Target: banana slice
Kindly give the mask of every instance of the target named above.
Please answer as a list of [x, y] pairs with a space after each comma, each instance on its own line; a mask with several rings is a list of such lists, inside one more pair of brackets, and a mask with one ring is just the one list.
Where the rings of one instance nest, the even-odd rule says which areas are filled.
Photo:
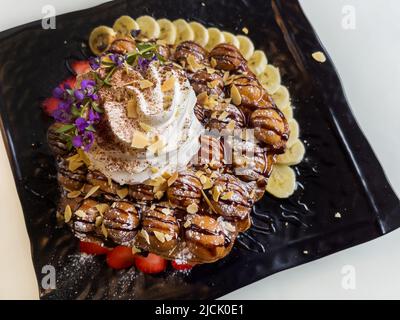
[[134, 30], [138, 30], [139, 26], [137, 22], [129, 16], [124, 15], [119, 18], [114, 22], [113, 29], [119, 35], [126, 36], [130, 35], [131, 31]]
[[268, 93], [272, 95], [273, 94], [279, 89], [281, 82], [281, 77], [279, 69], [271, 65], [267, 65], [262, 73], [258, 75], [258, 78], [260, 82], [263, 86], [268, 92]]
[[206, 49], [210, 51], [217, 45], [225, 42], [225, 39], [223, 33], [217, 28], [208, 28], [209, 38], [209, 40], [206, 46]]
[[240, 47], [240, 43], [237, 37], [233, 34], [229, 32], [223, 31], [224, 39], [225, 37], [225, 42], [234, 46], [239, 49]]
[[176, 27], [170, 20], [166, 19], [158, 19], [157, 22], [160, 28], [160, 32], [159, 39], [165, 41], [167, 44], [172, 45], [175, 43], [177, 35], [177, 31]]
[[92, 31], [89, 38], [89, 44], [90, 48], [94, 54], [99, 55], [100, 55], [109, 49], [116, 36], [116, 32], [113, 29], [106, 26], [99, 26], [92, 30]]
[[240, 51], [246, 60], [249, 60], [252, 56], [253, 55], [255, 50], [253, 42], [247, 37], [242, 35], [238, 35], [237, 38], [240, 44]]
[[281, 110], [285, 117], [288, 121], [292, 119], [293, 119], [293, 107], [290, 105], [288, 105]]
[[291, 147], [287, 149], [285, 153], [281, 155], [277, 156], [277, 163], [279, 164], [286, 165], [290, 166], [299, 164], [303, 160], [305, 153], [305, 148], [303, 143], [302, 143], [298, 138]]
[[290, 133], [289, 138], [287, 142], [287, 148], [289, 148], [298, 140], [299, 136], [299, 126], [298, 122], [294, 119], [290, 119], [288, 122]]
[[283, 165], [274, 165], [272, 172], [267, 184], [266, 191], [276, 197], [281, 199], [288, 198], [293, 194], [296, 188], [296, 178], [294, 170], [287, 166]]
[[159, 37], [160, 33], [160, 27], [156, 20], [150, 16], [146, 15], [147, 16], [142, 16], [138, 18], [136, 20], [138, 24], [141, 31], [140, 35], [148, 39], [156, 39]]
[[249, 67], [251, 71], [257, 75], [262, 73], [265, 69], [266, 65], [267, 67], [268, 62], [267, 58], [264, 52], [260, 50], [256, 50], [251, 57], [248, 62]]
[[183, 19], [178, 19], [173, 22], [177, 30], [177, 33], [176, 44], [186, 41], [193, 41], [195, 37], [194, 31], [193, 30], [189, 24]]
[[281, 85], [279, 88], [272, 96], [273, 99], [278, 108], [282, 111], [283, 110], [289, 105], [290, 105], [290, 95], [288, 89], [284, 86]]
[[209, 40], [209, 36], [208, 31], [203, 25], [197, 22], [190, 22], [189, 24], [192, 29], [194, 33], [194, 41], [203, 47], [205, 47], [207, 44]]

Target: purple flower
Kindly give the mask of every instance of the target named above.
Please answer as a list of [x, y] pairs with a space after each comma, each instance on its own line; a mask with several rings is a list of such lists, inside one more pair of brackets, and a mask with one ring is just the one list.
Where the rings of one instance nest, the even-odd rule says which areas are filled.
[[58, 99], [63, 99], [64, 97], [65, 90], [64, 89], [60, 87], [56, 87], [53, 91], [52, 95], [54, 95], [52, 96]]
[[120, 66], [125, 62], [125, 57], [119, 54], [111, 54], [109, 57], [111, 61], [115, 64], [115, 66], [119, 67]]
[[52, 115], [54, 119], [58, 122], [63, 123], [71, 123], [72, 119], [71, 110], [71, 105], [69, 102], [65, 101], [61, 101], [58, 105], [58, 108], [54, 111]]
[[75, 120], [75, 125], [78, 130], [80, 133], [84, 132], [89, 125], [88, 121], [85, 119], [81, 117], [80, 117]]
[[90, 57], [89, 60], [90, 68], [91, 66], [92, 70], [96, 70], [100, 68], [101, 62], [99, 57]]
[[72, 143], [75, 148], [79, 148], [83, 146], [83, 140], [82, 136], [75, 136], [74, 138], [73, 136]]
[[81, 90], [75, 90], [74, 93], [74, 97], [75, 97], [77, 101], [83, 101], [85, 97], [85, 93]]
[[83, 81], [82, 79], [81, 85], [81, 89], [84, 90], [90, 89], [90, 90], [94, 89], [94, 88], [96, 84], [97, 83], [93, 80], [89, 79], [84, 79]]
[[90, 124], [93, 124], [99, 121], [100, 119], [100, 115], [96, 112], [92, 110], [94, 109], [90, 109], [89, 111], [88, 118]]
[[157, 60], [157, 56], [155, 54], [151, 59], [147, 59], [141, 56], [139, 56], [138, 61], [138, 65], [139, 69], [143, 72], [146, 72], [151, 63], [152, 62]]

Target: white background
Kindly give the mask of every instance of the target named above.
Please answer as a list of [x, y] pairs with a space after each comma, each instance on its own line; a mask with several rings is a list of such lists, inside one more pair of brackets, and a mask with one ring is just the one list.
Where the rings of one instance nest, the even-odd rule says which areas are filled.
[[[340, 74], [349, 100], [357, 119], [379, 158], [396, 192], [400, 196], [400, 175], [398, 167], [400, 160], [400, 105], [398, 95], [400, 91], [400, 2], [396, 0], [300, 0], [305, 11], [333, 59]], [[275, 275], [229, 294], [226, 298], [237, 299], [313, 299], [400, 298], [400, 249], [400, 230], [382, 238], [311, 263]], [[0, 253], [0, 298], [34, 299], [38, 297], [35, 277], [30, 255], [30, 249], [20, 205], [3, 143], [0, 138]], [[2, 8], [0, 12], [0, 30], [4, 30], [42, 17], [41, 9], [44, 4], [51, 4], [55, 6], [58, 14], [88, 7], [104, 2], [99, 0], [1, 0]], [[348, 264], [356, 269], [356, 290], [345, 290], [342, 286], [342, 268]], [[346, 5], [354, 6], [356, 14], [356, 30], [344, 30], [341, 25], [343, 17], [342, 9]]]

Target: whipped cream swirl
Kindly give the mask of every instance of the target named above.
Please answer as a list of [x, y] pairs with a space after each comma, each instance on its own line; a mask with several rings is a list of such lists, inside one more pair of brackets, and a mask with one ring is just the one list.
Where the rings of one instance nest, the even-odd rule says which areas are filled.
[[131, 67], [118, 69], [110, 79], [111, 87], [104, 87], [99, 92], [104, 110], [103, 119], [97, 130], [97, 137], [95, 143], [88, 153], [93, 169], [98, 170], [111, 179], [121, 184], [139, 184], [151, 179], [155, 179], [166, 172], [172, 173], [185, 167], [198, 151], [200, 147], [199, 138], [203, 131], [203, 127], [194, 114], [194, 109], [196, 102], [196, 95], [182, 70], [173, 65], [161, 65], [157, 62], [153, 62], [144, 74]]

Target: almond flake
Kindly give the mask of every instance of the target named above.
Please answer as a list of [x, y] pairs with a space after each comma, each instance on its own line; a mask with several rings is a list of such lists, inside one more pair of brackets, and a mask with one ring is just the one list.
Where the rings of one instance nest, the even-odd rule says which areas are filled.
[[177, 180], [179, 175], [178, 172], [176, 172], [168, 179], [167, 183], [169, 187], [170, 186]]
[[223, 80], [225, 82], [227, 82], [230, 76], [230, 75], [229, 71], [225, 71], [224, 73]]
[[236, 228], [232, 224], [228, 222], [224, 222], [223, 225], [223, 226], [227, 231], [232, 232], [236, 232]]
[[164, 140], [160, 139], [158, 141], [148, 147], [148, 151], [149, 151], [154, 154], [159, 154], [166, 145], [166, 142]]
[[195, 72], [202, 68], [203, 66], [198, 63], [193, 55], [189, 55], [187, 59], [188, 64], [190, 71]]
[[187, 228], [191, 225], [191, 221], [190, 220], [186, 220], [183, 226], [185, 227], [183, 228]]
[[67, 224], [71, 219], [72, 215], [72, 211], [70, 206], [68, 204], [65, 208], [64, 213], [64, 219]]
[[98, 204], [95, 206], [101, 216], [110, 208], [108, 204]]
[[78, 210], [73, 214], [76, 215], [77, 217], [84, 218], [86, 217], [86, 212], [82, 210]]
[[206, 69], [208, 74], [213, 74], [217, 71], [215, 69], [207, 67]]
[[169, 234], [165, 234], [164, 237], [165, 235], [165, 239], [167, 242], [172, 240], [173, 238], [174, 237]]
[[154, 195], [154, 197], [158, 200], [160, 200], [164, 195], [164, 191], [156, 191]]
[[202, 189], [201, 191], [203, 196], [205, 201], [206, 201], [207, 204], [214, 213], [218, 214], [211, 202], [204, 191]]
[[140, 89], [146, 89], [154, 86], [154, 85], [151, 81], [147, 80], [141, 80], [140, 83]]
[[316, 52], [315, 51], [312, 55], [313, 59], [317, 61], [318, 62], [322, 63], [326, 62], [327, 59], [324, 53], [320, 51]]
[[166, 179], [165, 179], [161, 176], [153, 179], [151, 179], [145, 182], [145, 184], [151, 186], [155, 187], [159, 187], [160, 186], [166, 182]]
[[217, 202], [218, 202], [221, 192], [220, 191], [217, 187], [214, 187], [212, 190], [212, 196], [214, 201]]
[[203, 91], [205, 92], [200, 93], [197, 97], [197, 100], [199, 104], [203, 105], [207, 102], [208, 98], [208, 96], [207, 92]]
[[122, 188], [124, 189], [119, 189], [116, 191], [117, 195], [121, 198], [119, 199], [123, 199], [128, 195], [129, 191], [128, 188]]
[[108, 237], [108, 232], [104, 224], [103, 225], [102, 223], [101, 228], [102, 233], [107, 240]]
[[151, 167], [150, 169], [153, 174], [157, 173], [159, 170], [157, 167]]
[[71, 191], [73, 192], [69, 192], [67, 195], [68, 198], [70, 199], [74, 199], [80, 196], [81, 195], [81, 191]]
[[133, 246], [132, 249], [132, 254], [134, 255], [141, 252], [141, 250], [135, 246]]
[[248, 35], [249, 33], [249, 29], [246, 27], [245, 26], [242, 30], [244, 34]]
[[176, 80], [174, 76], [172, 76], [165, 81], [164, 82], [161, 87], [162, 92], [166, 92], [172, 90], [174, 88], [175, 82]]
[[79, 159], [84, 162], [85, 165], [90, 166], [91, 164], [90, 160], [88, 156], [84, 151], [85, 150], [79, 149], [78, 148], [78, 152], [77, 150], [79, 157]]
[[202, 171], [200, 170], [196, 172], [195, 175], [200, 178], [202, 176], [206, 174]]
[[224, 111], [218, 116], [218, 120], [221, 121], [225, 120], [228, 116], [229, 114], [229, 113], [225, 111]]
[[135, 131], [133, 135], [133, 137], [131, 145], [133, 148], [142, 149], [150, 145], [151, 143], [146, 134], [143, 133], [139, 131]]
[[136, 119], [138, 116], [137, 111], [137, 107], [136, 100], [132, 99], [133, 100], [128, 101], [127, 106], [127, 117], [132, 119]]
[[215, 58], [211, 58], [211, 59], [210, 63], [212, 68], [215, 68], [217, 66], [217, 62]]
[[81, 161], [69, 161], [69, 167], [68, 167], [71, 172], [73, 172], [85, 164]]
[[167, 171], [163, 173], [162, 176], [164, 179], [168, 180], [172, 175], [170, 172]]
[[213, 89], [217, 87], [219, 83], [219, 82], [218, 80], [214, 80], [212, 81], [207, 83], [208, 88]]
[[186, 209], [187, 212], [191, 214], [194, 214], [198, 212], [199, 208], [197, 204], [193, 203], [189, 205]]
[[242, 98], [240, 93], [236, 85], [232, 85], [231, 88], [231, 96], [233, 104], [237, 106], [241, 105], [242, 101]]
[[67, 161], [69, 162], [73, 161], [72, 162], [76, 161], [80, 161], [80, 156], [78, 153], [72, 156], [67, 158]]
[[95, 225], [96, 227], [100, 227], [102, 225], [103, 221], [103, 217], [101, 216], [97, 216], [95, 221]]
[[166, 215], [171, 215], [171, 210], [168, 208], [164, 208], [160, 211]]
[[139, 126], [146, 132], [151, 132], [153, 129], [153, 127], [145, 123], [141, 122], [139, 122]]
[[230, 191], [225, 193], [220, 197], [222, 200], [231, 200], [234, 195], [234, 192], [233, 191]]
[[87, 199], [95, 193], [100, 187], [101, 186], [93, 186], [89, 191], [84, 198], [85, 199]]
[[210, 177], [210, 178], [214, 179], [218, 177], [218, 173], [214, 171], [213, 171]]
[[148, 244], [150, 244], [150, 239], [149, 235], [146, 230], [142, 229], [140, 232], [140, 235], [145, 239]]
[[157, 231], [153, 231], [154, 234], [158, 241], [161, 241], [159, 242], [164, 243], [165, 241], [165, 237], [164, 233], [162, 233]]
[[236, 124], [234, 120], [231, 120], [226, 127], [227, 130], [232, 131], [236, 128], [235, 127]]

